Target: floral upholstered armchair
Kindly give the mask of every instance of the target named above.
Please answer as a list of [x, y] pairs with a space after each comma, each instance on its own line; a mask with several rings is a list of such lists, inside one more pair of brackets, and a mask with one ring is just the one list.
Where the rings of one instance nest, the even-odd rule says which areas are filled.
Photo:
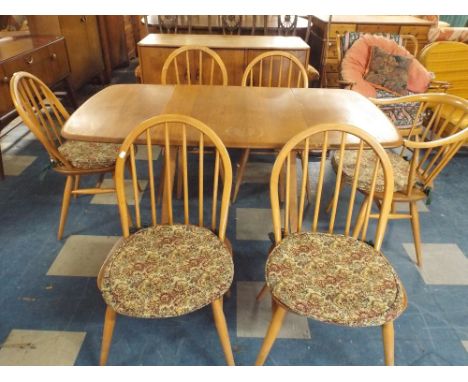
[[[349, 32], [339, 38], [338, 58], [343, 57], [340, 63], [340, 86], [356, 91], [369, 98], [392, 98], [426, 92], [431, 88], [435, 88], [439, 91], [445, 91], [450, 85], [444, 81], [434, 81], [435, 76], [416, 60], [415, 56], [418, 49], [416, 40], [412, 36], [404, 36], [392, 34], [378, 35]], [[419, 107], [417, 102], [398, 103], [382, 106], [382, 110], [392, 121], [397, 128], [401, 129], [401, 133], [405, 136], [407, 130], [412, 126]], [[409, 38], [413, 53], [409, 52], [403, 45], [405, 37]], [[422, 115], [417, 123], [422, 124]]]

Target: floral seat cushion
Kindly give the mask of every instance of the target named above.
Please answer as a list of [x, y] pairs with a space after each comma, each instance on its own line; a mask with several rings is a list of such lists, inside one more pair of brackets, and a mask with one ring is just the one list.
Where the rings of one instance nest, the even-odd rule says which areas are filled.
[[160, 225], [143, 229], [132, 235], [111, 251], [100, 272], [101, 283], [100, 288], [105, 302], [118, 313], [129, 316], [147, 318], [156, 318], [180, 316], [202, 308], [224, 295], [231, 285], [233, 277], [233, 261], [229, 251], [216, 235], [206, 228], [188, 225]]
[[76, 141], [70, 140], [58, 147], [58, 151], [71, 163], [73, 167], [80, 169], [96, 169], [114, 166], [117, 158], [120, 147], [119, 143], [117, 144], [94, 142]]
[[[414, 127], [419, 127], [423, 125], [424, 114], [420, 113], [418, 117], [418, 111], [420, 106], [420, 102], [407, 102], [405, 103], [399, 103], [384, 105], [379, 105], [379, 107], [384, 113], [392, 122], [397, 128], [402, 129], [408, 129], [412, 127], [417, 116], [418, 118]], [[386, 90], [376, 89], [377, 98], [393, 98], [396, 96], [394, 94], [384, 91]], [[413, 92], [408, 92], [408, 95], [413, 95]]]
[[[394, 192], [404, 192], [407, 190], [409, 171], [410, 173], [410, 162], [406, 160], [391, 150], [386, 150], [393, 168], [394, 174]], [[361, 158], [361, 162], [357, 187], [361, 190], [369, 192], [371, 188], [372, 180], [376, 157], [374, 151], [370, 150], [363, 150]], [[346, 182], [352, 183], [354, 177], [356, 160], [357, 158], [358, 150], [344, 150], [343, 173]], [[382, 167], [378, 170], [375, 192], [383, 192], [385, 187]], [[333, 168], [337, 171], [340, 158], [340, 154], [337, 150], [332, 157], [332, 162]]]
[[267, 283], [275, 299], [295, 313], [325, 322], [349, 326], [376, 326], [397, 318], [404, 310], [406, 306], [405, 292], [401, 282], [392, 267], [382, 254], [366, 243], [346, 236], [321, 233], [302, 232], [289, 235], [271, 252], [266, 267]]

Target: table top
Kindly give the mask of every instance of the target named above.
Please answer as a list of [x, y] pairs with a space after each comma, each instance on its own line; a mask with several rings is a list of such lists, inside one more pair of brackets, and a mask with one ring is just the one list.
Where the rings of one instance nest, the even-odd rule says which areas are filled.
[[[141, 122], [155, 115], [164, 113], [189, 115], [202, 121], [215, 131], [228, 148], [280, 149], [292, 136], [315, 124], [324, 123], [345, 123], [360, 127], [374, 136], [385, 147], [395, 147], [402, 144], [401, 137], [396, 128], [379, 109], [366, 98], [353, 91], [340, 89], [302, 89], [225, 86], [123, 84], [109, 86], [93, 96], [74, 112], [64, 126], [62, 134], [66, 139], [121, 143], [130, 131]], [[162, 143], [162, 137], [152, 137], [156, 143]], [[333, 143], [336, 139], [331, 135], [329, 139]]]
[[[383, 24], [408, 25], [423, 26], [432, 24], [432, 22], [430, 21], [413, 16], [405, 15], [332, 15], [332, 23], [362, 24]], [[323, 22], [328, 23], [329, 19], [329, 15], [314, 15], [313, 18], [317, 19]]]
[[138, 45], [143, 47], [148, 46], [158, 46], [177, 47], [187, 45], [200, 45], [212, 48], [239, 49], [282, 49], [289, 50], [293, 49], [302, 50], [308, 50], [311, 48], [300, 37], [294, 36], [263, 36], [241, 35], [218, 35], [196, 34], [159, 34], [151, 33], [138, 42]]

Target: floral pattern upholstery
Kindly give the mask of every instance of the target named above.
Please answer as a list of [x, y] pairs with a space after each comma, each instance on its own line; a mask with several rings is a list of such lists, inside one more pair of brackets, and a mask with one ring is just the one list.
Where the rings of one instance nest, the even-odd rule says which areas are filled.
[[302, 232], [289, 235], [271, 252], [266, 267], [266, 275], [267, 283], [275, 299], [295, 313], [325, 322], [349, 326], [376, 326], [395, 319], [406, 309], [406, 298], [403, 286], [396, 273], [383, 255], [368, 244], [347, 236], [321, 233]]
[[[408, 129], [412, 127], [413, 123], [416, 118], [420, 106], [420, 102], [407, 102], [405, 103], [399, 103], [384, 105], [379, 105], [379, 107], [384, 113], [392, 122], [397, 128], [402, 129]], [[378, 89], [376, 90], [377, 98], [394, 98], [395, 95], [384, 90]], [[424, 115], [421, 113], [418, 117], [415, 127], [419, 127], [423, 124]], [[416, 94], [408, 91], [408, 95]]]
[[[406, 160], [391, 150], [386, 150], [394, 171], [394, 192], [405, 192], [407, 189], [408, 179], [410, 168], [410, 162]], [[376, 155], [373, 150], [363, 150], [361, 158], [361, 163], [357, 185], [358, 189], [369, 192], [371, 188], [373, 172], [375, 167]], [[354, 176], [358, 150], [344, 150], [343, 170], [344, 180], [348, 183], [352, 183]], [[379, 168], [376, 181], [375, 192], [384, 192], [384, 178], [382, 168]], [[332, 163], [334, 170], [337, 171], [340, 158], [340, 153], [337, 151], [333, 154]]]
[[404, 56], [390, 54], [376, 46], [372, 46], [369, 59], [367, 73], [364, 77], [364, 79], [375, 87], [395, 93], [394, 95], [398, 96], [407, 95], [408, 93], [407, 87], [408, 77], [408, 72], [412, 59]]
[[118, 155], [120, 144], [103, 143], [97, 142], [74, 141], [70, 140], [58, 147], [58, 151], [71, 163], [73, 167], [81, 169], [96, 169], [114, 166]]
[[225, 294], [233, 280], [233, 264], [232, 257], [228, 249], [215, 234], [206, 228], [189, 225], [160, 225], [140, 230], [126, 239], [112, 251], [100, 272], [102, 279], [100, 288], [105, 302], [118, 313], [129, 316], [145, 318], [170, 317], [180, 316], [204, 307]]

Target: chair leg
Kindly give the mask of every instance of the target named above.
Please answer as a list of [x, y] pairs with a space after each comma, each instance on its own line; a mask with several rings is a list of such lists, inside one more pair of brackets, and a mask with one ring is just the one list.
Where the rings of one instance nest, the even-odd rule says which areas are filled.
[[99, 176], [98, 181], [99, 182], [97, 182], [95, 187], [98, 188], [100, 188], [102, 185], [105, 175], [106, 174], [102, 173]]
[[[75, 191], [79, 189], [80, 179], [80, 175], [76, 175], [74, 178], [74, 183], [73, 190]], [[78, 196], [78, 194], [74, 194], [74, 195], [75, 200]]]
[[236, 181], [232, 197], [232, 203], [235, 203], [243, 177], [246, 165], [247, 164], [250, 152], [250, 149], [245, 149], [242, 154], [242, 156], [240, 162], [239, 161], [236, 177]]
[[416, 256], [417, 260], [417, 264], [420, 268], [422, 265], [422, 255], [421, 246], [420, 231], [419, 214], [417, 208], [416, 202], [411, 202], [410, 205], [411, 222], [412, 226], [414, 241]]
[[364, 223], [365, 213], [369, 202], [369, 198], [367, 195], [366, 197], [362, 204], [356, 221], [355, 226], [353, 233], [353, 237], [359, 237], [361, 229], [362, 229]]
[[[326, 207], [326, 213], [330, 213], [331, 209], [333, 205], [333, 194], [332, 196]], [[345, 182], [343, 178], [342, 177], [339, 187], [339, 195], [341, 195], [341, 193], [345, 184]]]
[[107, 362], [111, 343], [115, 324], [116, 320], [116, 313], [111, 307], [107, 306], [105, 314], [105, 317], [103, 333], [100, 358], [100, 366], [105, 366]]
[[269, 326], [261, 348], [256, 361], [255, 366], [262, 366], [264, 363], [275, 341], [280, 330], [285, 317], [287, 312], [287, 310], [280, 306], [277, 306]]
[[214, 317], [215, 324], [220, 340], [223, 350], [226, 361], [229, 366], [234, 366], [235, 364], [231, 346], [227, 325], [222, 305], [222, 296], [220, 299], [213, 301], [212, 306]]
[[66, 180], [62, 203], [61, 214], [60, 218], [58, 234], [57, 236], [58, 240], [62, 239], [65, 223], [67, 218], [71, 195], [73, 184], [73, 180], [74, 180], [73, 176], [67, 176], [67, 180]]
[[268, 289], [268, 287], [266, 283], [263, 284], [265, 285], [263, 285], [261, 290], [259, 292], [256, 297], [256, 301], [261, 301], [265, 294]]
[[394, 333], [393, 320], [382, 325], [382, 334], [384, 349], [384, 357], [385, 365], [390, 366], [394, 366]]

